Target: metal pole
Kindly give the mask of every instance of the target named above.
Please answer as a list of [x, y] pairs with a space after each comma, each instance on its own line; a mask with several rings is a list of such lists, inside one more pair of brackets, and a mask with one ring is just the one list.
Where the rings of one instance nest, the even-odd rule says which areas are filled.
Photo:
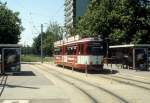
[[62, 57], [62, 64], [64, 70], [64, 54]]
[[41, 63], [43, 63], [43, 24], [41, 24]]
[[24, 56], [26, 56], [26, 45], [24, 41]]
[[136, 69], [135, 62], [135, 48], [133, 48], [133, 69]]
[[75, 56], [73, 56], [74, 59], [72, 67], [72, 74], [74, 70], [75, 59]]
[[146, 61], [147, 61], [146, 64], [146, 69], [149, 70], [149, 63], [148, 58], [149, 60], [148, 53], [148, 48], [146, 48], [146, 56], [147, 54]]
[[112, 83], [112, 76], [113, 72], [112, 67], [112, 59], [111, 62], [111, 85]]
[[72, 74], [74, 70], [74, 69], [73, 65], [72, 68]]
[[87, 78], [88, 71], [87, 60], [86, 62], [86, 66], [85, 70], [86, 76]]
[[64, 64], [65, 52], [64, 52], [66, 49], [64, 47], [64, 41], [63, 41], [63, 57], [62, 55], [63, 63], [63, 71], [64, 69]]
[[108, 42], [108, 38], [106, 38], [106, 43], [107, 49], [106, 53], [107, 63], [107, 68], [109, 63], [108, 62], [108, 51], [109, 47]]

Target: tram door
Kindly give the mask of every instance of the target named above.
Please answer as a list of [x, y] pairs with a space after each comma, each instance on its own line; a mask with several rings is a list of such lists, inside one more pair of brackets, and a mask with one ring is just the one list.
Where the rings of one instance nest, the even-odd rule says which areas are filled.
[[20, 72], [21, 65], [20, 64], [20, 56], [21, 52], [20, 48], [3, 48], [2, 53], [2, 63], [3, 61], [2, 65], [3, 63], [2, 68], [3, 66], [2, 70], [3, 68], [3, 73], [9, 73]]
[[137, 65], [135, 65], [137, 69], [144, 70], [146, 70], [148, 67], [147, 68], [148, 64], [147, 66], [148, 63], [147, 50], [146, 48], [136, 48], [135, 51], [135, 64]]

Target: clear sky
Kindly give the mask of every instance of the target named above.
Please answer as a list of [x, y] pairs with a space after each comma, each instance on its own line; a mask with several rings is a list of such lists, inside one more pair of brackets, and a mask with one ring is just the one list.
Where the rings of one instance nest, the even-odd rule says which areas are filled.
[[31, 45], [33, 42], [33, 38], [37, 36], [40, 32], [40, 26], [42, 22], [44, 25], [44, 31], [48, 25], [47, 24], [51, 21], [57, 21], [60, 25], [64, 25], [64, 0], [2, 0], [0, 1], [7, 2], [7, 7], [13, 10], [13, 11], [17, 11], [20, 12], [20, 16], [19, 16], [22, 20], [22, 24], [25, 29], [22, 33], [20, 43], [24, 45]]

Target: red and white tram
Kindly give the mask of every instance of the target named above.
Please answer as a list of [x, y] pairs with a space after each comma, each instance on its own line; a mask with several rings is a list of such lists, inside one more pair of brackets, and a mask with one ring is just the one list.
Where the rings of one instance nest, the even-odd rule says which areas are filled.
[[86, 69], [88, 66], [88, 69], [101, 69], [103, 68], [103, 64], [104, 52], [105, 52], [103, 48], [103, 42], [104, 41], [93, 38], [87, 38], [79, 39], [81, 38], [77, 35], [78, 36], [71, 37], [64, 40], [58, 41], [54, 43], [54, 50], [55, 64], [65, 66], [72, 67], [78, 69]]

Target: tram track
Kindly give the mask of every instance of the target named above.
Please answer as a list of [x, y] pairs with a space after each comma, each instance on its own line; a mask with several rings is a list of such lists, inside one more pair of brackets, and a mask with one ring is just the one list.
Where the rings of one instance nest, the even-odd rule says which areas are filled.
[[1, 88], [0, 93], [0, 97], [1, 97], [3, 93], [7, 82], [8, 76], [7, 75], [3, 75], [2, 77], [1, 75], [0, 88]]
[[120, 76], [112, 76], [114, 77], [124, 79], [132, 81], [141, 83], [145, 84], [150, 85], [150, 82], [144, 82], [139, 80], [128, 78]]
[[[113, 76], [106, 76], [102, 75], [104, 76], [101, 75], [100, 76], [96, 76], [98, 77], [110, 80], [123, 84], [130, 85], [131, 86], [138, 87], [138, 88], [150, 91], [150, 88], [148, 86], [150, 86], [150, 84], [148, 83], [137, 80], [135, 80], [123, 77]], [[146, 85], [147, 85], [147, 86], [143, 86]]]
[[52, 72], [47, 71], [49, 70], [44, 69], [38, 65], [34, 65], [34, 66], [43, 70], [44, 71], [49, 73], [55, 77], [63, 81], [68, 84], [73, 86], [84, 94], [94, 102], [92, 103], [101, 103], [97, 101], [97, 100], [84, 90], [73, 83], [68, 81], [68, 80], [65, 79]]
[[[128, 103], [130, 102], [126, 100], [122, 97], [121, 97], [118, 95], [102, 87], [98, 85], [94, 84], [91, 83], [78, 78], [65, 74], [53, 69], [52, 68], [50, 72], [50, 70], [47, 70], [50, 68], [44, 65], [41, 66], [43, 67], [38, 67], [45, 71], [51, 73], [52, 71], [55, 72], [55, 74], [54, 75], [61, 79], [62, 79], [62, 75], [63, 76], [66, 78], [71, 78], [72, 80], [80, 82], [85, 84], [86, 85], [90, 86], [94, 88], [95, 88], [101, 92], [105, 92], [105, 94], [106, 94], [112, 98], [114, 98], [120, 101], [119, 103]], [[99, 101], [94, 98], [96, 97], [92, 97], [91, 94], [86, 91], [83, 89], [85, 87], [80, 88], [82, 87], [79, 87], [79, 86], [74, 83], [76, 82], [70, 82], [70, 81], [63, 78], [63, 80], [64, 80], [70, 83], [76, 85], [76, 88], [77, 87], [81, 89], [79, 90], [83, 90], [88, 96], [89, 94], [90, 99], [91, 97], [94, 99], [96, 100], [94, 101]], [[46, 67], [48, 69], [45, 69]], [[98, 103], [100, 102], [95, 102]], [[44, 66], [45, 68], [43, 68]], [[59, 72], [59, 76], [58, 74]]]
[[147, 82], [145, 83], [149, 83], [150, 85], [150, 78], [148, 77], [142, 76], [138, 75], [140, 76], [130, 73], [130, 74], [123, 73], [119, 73], [119, 76], [128, 77], [129, 79], [129, 77], [133, 79], [134, 77], [134, 79], [138, 79], [139, 81], [139, 79], [143, 81], [143, 80]]

